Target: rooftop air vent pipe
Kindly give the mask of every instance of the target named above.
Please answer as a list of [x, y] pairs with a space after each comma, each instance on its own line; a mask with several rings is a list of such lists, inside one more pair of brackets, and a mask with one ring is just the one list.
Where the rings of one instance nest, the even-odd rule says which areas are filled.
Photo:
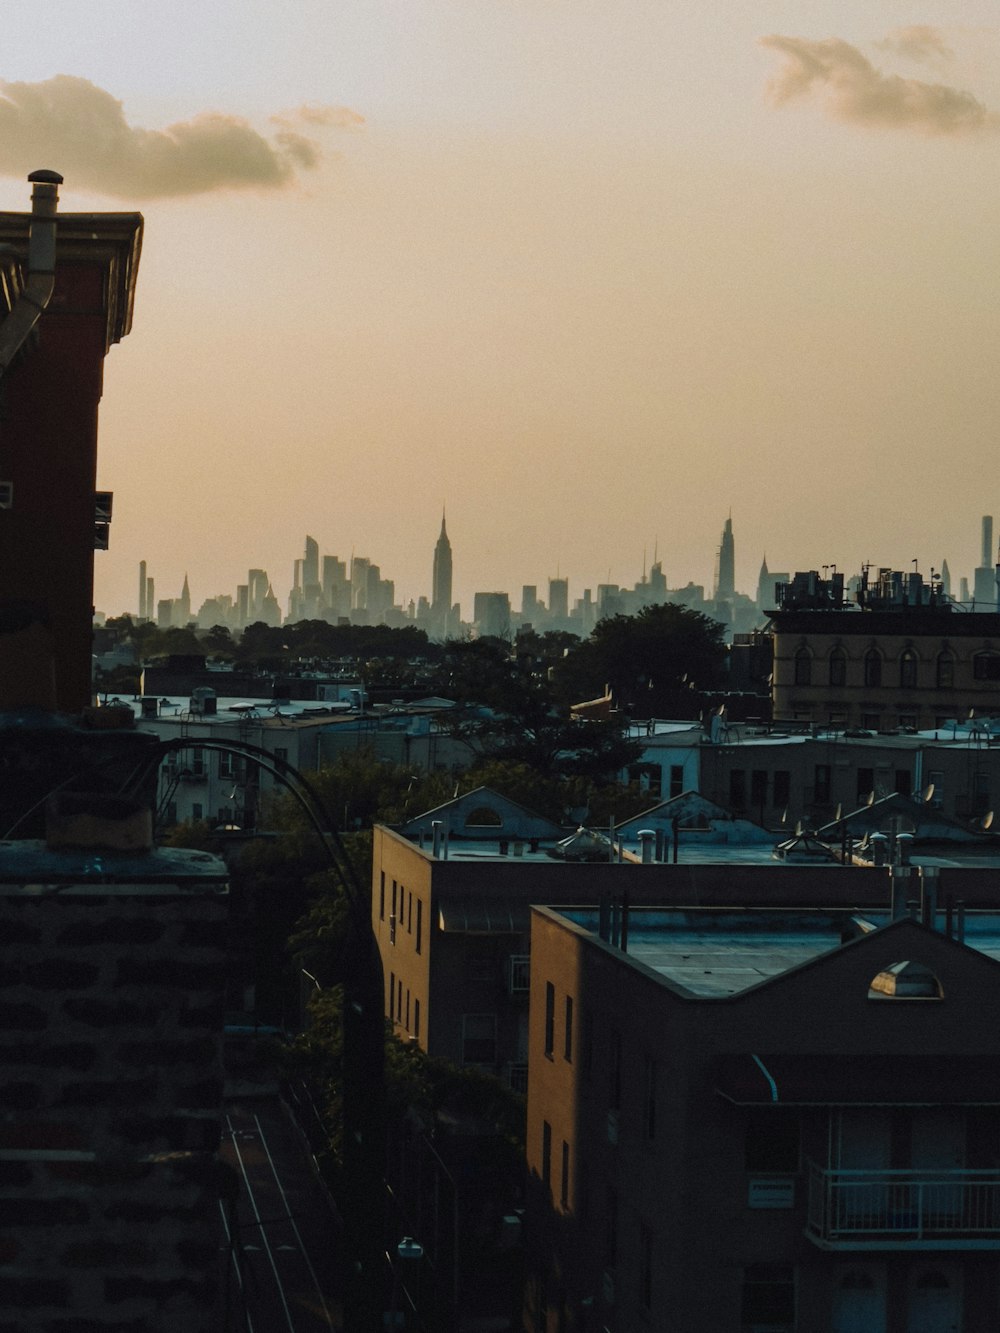
[[56, 241], [56, 217], [58, 202], [58, 188], [64, 178], [54, 171], [38, 170], [28, 175], [28, 181], [34, 185], [28, 247], [27, 281], [8, 316], [0, 325], [0, 378], [5, 373], [27, 339], [51, 299], [55, 281]]

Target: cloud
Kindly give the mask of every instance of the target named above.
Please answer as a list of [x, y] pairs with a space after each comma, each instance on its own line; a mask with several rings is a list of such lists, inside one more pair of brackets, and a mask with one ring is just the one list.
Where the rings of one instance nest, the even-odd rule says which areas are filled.
[[76, 187], [133, 200], [189, 195], [229, 188], [279, 188], [294, 180], [297, 171], [315, 169], [324, 155], [320, 144], [301, 132], [302, 127], [343, 127], [363, 123], [363, 118], [345, 108], [309, 106], [274, 120], [280, 127], [270, 140], [241, 118], [212, 111], [157, 131], [128, 125], [121, 102], [86, 79], [64, 74], [36, 83], [0, 81], [0, 174], [21, 176], [40, 166], [55, 167]]
[[917, 62], [935, 63], [954, 59], [954, 52], [946, 43], [940, 30], [927, 25], [914, 25], [897, 29], [889, 33], [886, 38], [875, 44], [879, 49], [896, 54]]
[[761, 45], [784, 56], [783, 66], [767, 86], [771, 101], [779, 106], [796, 99], [818, 95], [834, 119], [871, 128], [901, 129], [932, 135], [958, 135], [997, 127], [997, 118], [970, 93], [938, 83], [930, 83], [881, 73], [857, 48], [840, 39], [816, 40], [773, 35], [760, 38]]

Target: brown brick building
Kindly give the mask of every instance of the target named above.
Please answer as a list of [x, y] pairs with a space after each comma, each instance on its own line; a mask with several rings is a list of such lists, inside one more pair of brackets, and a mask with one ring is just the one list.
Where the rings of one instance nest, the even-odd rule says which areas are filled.
[[527, 1237], [536, 1268], [526, 1304], [525, 1329], [591, 1333], [662, 1329], [759, 1333], [917, 1333], [920, 1329], [990, 1333], [1000, 1325], [1000, 1086], [994, 1018], [1000, 987], [997, 917], [968, 920], [967, 944], [911, 919], [826, 911], [774, 912], [632, 911], [625, 953], [591, 910], [533, 909], [528, 1157], [531, 1174]]

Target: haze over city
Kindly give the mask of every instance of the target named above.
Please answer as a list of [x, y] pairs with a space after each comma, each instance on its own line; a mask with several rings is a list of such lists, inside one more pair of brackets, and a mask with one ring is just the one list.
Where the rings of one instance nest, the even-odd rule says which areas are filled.
[[135, 608], [135, 567], [146, 558], [164, 594], [176, 594], [187, 571], [199, 597], [235, 587], [251, 565], [269, 570], [283, 606], [304, 531], [342, 558], [367, 553], [395, 578], [399, 601], [426, 594], [442, 504], [455, 552], [455, 599], [568, 574], [574, 593], [603, 581], [633, 583], [657, 546], [669, 584], [710, 583], [720, 524], [731, 508], [738, 533], [736, 587], [753, 592], [762, 553], [781, 569], [949, 561], [956, 576], [978, 563], [978, 516], [995, 508], [991, 467], [1000, 430], [1000, 308], [995, 250], [1000, 210], [1000, 26], [992, 3], [770, 3], [718, 9], [638, 0], [613, 8], [586, 0], [364, 2], [81, 7], [44, 2], [6, 15], [0, 90], [0, 207], [23, 210], [26, 173], [43, 165], [63, 173], [62, 210], [142, 209], [147, 222], [133, 334], [107, 357], [98, 486], [116, 493], [110, 550], [97, 556], [96, 604], [111, 613]]

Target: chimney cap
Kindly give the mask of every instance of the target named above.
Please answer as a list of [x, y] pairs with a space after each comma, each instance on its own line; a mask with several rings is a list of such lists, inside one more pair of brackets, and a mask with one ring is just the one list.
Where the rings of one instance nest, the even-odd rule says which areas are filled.
[[49, 169], [38, 169], [28, 175], [27, 180], [32, 183], [46, 183], [59, 185], [64, 183], [64, 178], [59, 173]]

